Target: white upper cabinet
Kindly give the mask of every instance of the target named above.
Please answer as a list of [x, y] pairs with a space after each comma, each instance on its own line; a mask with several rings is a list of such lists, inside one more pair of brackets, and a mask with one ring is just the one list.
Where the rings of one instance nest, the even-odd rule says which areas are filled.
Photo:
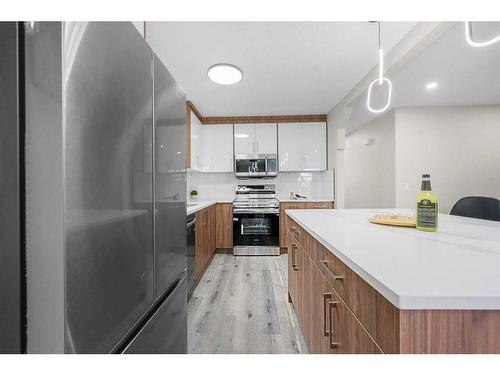
[[251, 154], [277, 154], [277, 124], [273, 123], [267, 123], [263, 124], [234, 124], [234, 155]]
[[191, 169], [195, 170], [202, 171], [204, 166], [204, 160], [203, 156], [205, 152], [204, 150], [204, 146], [202, 130], [202, 125], [200, 121], [196, 115], [191, 111], [190, 112], [191, 136]]
[[278, 126], [278, 134], [279, 166], [279, 171], [297, 171], [302, 170], [303, 166], [302, 159], [302, 125], [299, 123], [280, 123]]
[[327, 142], [326, 123], [320, 122], [318, 123], [306, 123], [302, 124], [303, 134], [302, 141], [303, 139], [303, 150], [302, 154], [304, 163], [304, 171], [327, 170]]
[[280, 123], [278, 127], [279, 171], [322, 171], [327, 169], [327, 148], [326, 123], [322, 122], [314, 122], [310, 123]]
[[255, 128], [256, 154], [277, 154], [277, 124], [272, 123], [270, 124], [255, 124]]
[[255, 124], [234, 124], [234, 155], [253, 154], [255, 151]]
[[203, 171], [206, 172], [234, 172], [233, 161], [233, 124], [215, 124], [213, 125], [202, 125], [203, 135], [203, 141], [205, 152]]

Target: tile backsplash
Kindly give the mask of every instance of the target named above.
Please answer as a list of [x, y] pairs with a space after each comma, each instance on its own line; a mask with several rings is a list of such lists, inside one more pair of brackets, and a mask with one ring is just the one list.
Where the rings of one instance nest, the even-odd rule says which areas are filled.
[[198, 200], [226, 199], [233, 200], [235, 193], [235, 186], [238, 184], [252, 184], [271, 183], [276, 185], [276, 191], [279, 199], [288, 199], [291, 191], [313, 199], [334, 199], [334, 170], [328, 170], [321, 172], [280, 172], [276, 178], [268, 179], [237, 179], [233, 173], [210, 173], [188, 172], [187, 180], [188, 197], [191, 190], [198, 190]]

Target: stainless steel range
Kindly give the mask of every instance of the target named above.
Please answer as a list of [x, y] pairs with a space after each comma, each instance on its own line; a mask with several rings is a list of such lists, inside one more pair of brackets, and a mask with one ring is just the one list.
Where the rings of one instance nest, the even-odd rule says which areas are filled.
[[276, 196], [274, 184], [265, 184], [263, 185], [237, 185], [236, 190], [235, 198], [233, 202], [233, 238], [234, 244], [233, 255], [280, 255], [279, 238], [279, 202]]

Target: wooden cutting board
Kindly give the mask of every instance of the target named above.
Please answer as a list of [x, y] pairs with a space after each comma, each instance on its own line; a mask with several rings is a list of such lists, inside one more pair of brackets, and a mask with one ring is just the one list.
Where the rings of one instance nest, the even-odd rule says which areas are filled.
[[368, 219], [370, 222], [376, 224], [395, 226], [410, 227], [416, 227], [416, 221], [414, 217], [410, 217], [401, 215], [376, 215]]

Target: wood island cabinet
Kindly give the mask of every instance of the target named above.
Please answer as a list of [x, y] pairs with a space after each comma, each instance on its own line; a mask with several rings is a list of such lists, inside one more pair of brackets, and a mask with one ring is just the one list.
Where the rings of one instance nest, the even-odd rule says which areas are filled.
[[289, 297], [293, 304], [299, 321], [301, 329], [310, 353], [321, 353], [325, 354], [342, 353], [346, 354], [353, 353], [374, 354], [383, 352], [345, 301], [341, 297], [341, 293], [333, 286], [339, 283], [338, 274], [326, 271], [322, 272], [314, 259], [323, 260], [325, 253], [315, 254], [322, 249], [309, 236], [307, 232], [303, 231], [293, 220], [289, 219], [287, 238], [289, 251], [288, 274]]
[[310, 353], [363, 353], [367, 354], [386, 353], [500, 353], [500, 310], [400, 310], [327, 249], [292, 219], [287, 217], [286, 238], [289, 251], [288, 260], [288, 278], [289, 300], [293, 303], [301, 329]]

